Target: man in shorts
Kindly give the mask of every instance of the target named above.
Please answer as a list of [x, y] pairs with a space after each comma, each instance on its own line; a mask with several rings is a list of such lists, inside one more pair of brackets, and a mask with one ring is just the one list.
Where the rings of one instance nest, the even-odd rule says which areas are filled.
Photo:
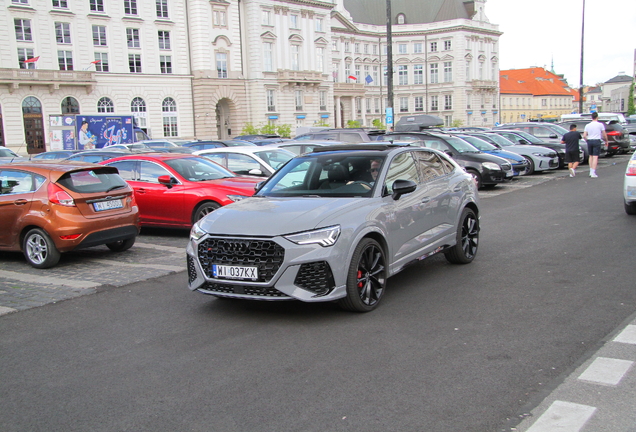
[[576, 174], [576, 168], [578, 167], [580, 159], [580, 152], [579, 141], [581, 138], [580, 132], [577, 132], [577, 128], [576, 124], [570, 124], [570, 132], [563, 135], [561, 143], [566, 145], [564, 162], [568, 163], [568, 167], [570, 172], [570, 177], [574, 177]]
[[598, 162], [598, 157], [600, 153], [602, 142], [605, 142], [608, 146], [608, 140], [604, 124], [598, 122], [598, 113], [594, 112], [592, 115], [592, 122], [588, 123], [585, 127], [583, 138], [586, 140], [588, 147], [590, 171], [590, 177], [594, 178], [598, 177], [596, 173], [596, 169]]

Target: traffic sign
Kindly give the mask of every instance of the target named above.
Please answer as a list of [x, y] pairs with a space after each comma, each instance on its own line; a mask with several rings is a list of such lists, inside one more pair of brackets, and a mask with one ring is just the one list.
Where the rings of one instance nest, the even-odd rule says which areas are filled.
[[387, 107], [385, 112], [386, 118], [386, 122], [387, 126], [389, 126], [393, 125], [393, 108], [391, 107]]

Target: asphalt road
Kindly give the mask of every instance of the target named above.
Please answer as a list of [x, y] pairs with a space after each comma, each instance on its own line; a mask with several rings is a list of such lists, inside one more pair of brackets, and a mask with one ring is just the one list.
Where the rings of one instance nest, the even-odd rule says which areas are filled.
[[508, 431], [570, 372], [588, 358], [616, 328], [636, 312], [635, 267], [633, 263], [633, 245], [636, 241], [636, 218], [625, 215], [620, 194], [626, 158], [599, 169], [599, 179], [560, 177], [509, 193], [494, 192], [482, 201], [482, 233], [478, 258], [466, 267], [448, 264], [442, 256], [434, 256], [391, 278], [382, 306], [368, 315], [343, 312], [331, 304], [273, 303], [222, 300], [187, 291], [184, 271], [123, 286], [109, 286], [94, 293], [0, 317], [0, 392], [2, 399], [0, 422], [3, 431], [428, 431]]

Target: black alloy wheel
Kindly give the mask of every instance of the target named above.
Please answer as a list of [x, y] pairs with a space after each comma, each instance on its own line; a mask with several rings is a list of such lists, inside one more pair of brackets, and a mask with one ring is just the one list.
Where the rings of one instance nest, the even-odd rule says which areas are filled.
[[531, 157], [527, 156], [523, 156], [527, 161], [528, 162], [528, 166], [525, 175], [529, 175], [535, 172], [535, 165], [533, 160]]
[[462, 213], [460, 225], [458, 227], [456, 241], [455, 245], [444, 252], [446, 258], [450, 263], [457, 264], [466, 264], [472, 262], [476, 255], [478, 249], [479, 237], [479, 221], [473, 210], [469, 208], [465, 208]]
[[204, 202], [199, 205], [196, 209], [193, 214], [193, 223], [195, 223], [210, 213], [217, 209], [221, 207], [218, 203], [211, 201], [207, 201], [209, 202]]
[[346, 287], [347, 296], [339, 301], [340, 306], [344, 309], [357, 312], [368, 312], [374, 310], [378, 305], [385, 292], [387, 276], [385, 257], [384, 251], [378, 242], [370, 238], [365, 238], [359, 243], [354, 252], [349, 269]]

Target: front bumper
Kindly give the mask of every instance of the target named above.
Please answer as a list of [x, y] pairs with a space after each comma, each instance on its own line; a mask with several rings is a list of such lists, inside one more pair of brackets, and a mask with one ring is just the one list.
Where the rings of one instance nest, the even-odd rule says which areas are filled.
[[[336, 300], [346, 295], [346, 271], [348, 259], [341, 247], [337, 247], [340, 241], [330, 247], [324, 247], [317, 245], [298, 245], [289, 241], [282, 237], [266, 238], [244, 238], [207, 235], [198, 240], [191, 239], [187, 246], [188, 286], [192, 290], [221, 297], [274, 301], [289, 300], [298, 300], [308, 302], [320, 302]], [[258, 280], [222, 278], [215, 277], [212, 265], [231, 265], [254, 266], [258, 268]]]

